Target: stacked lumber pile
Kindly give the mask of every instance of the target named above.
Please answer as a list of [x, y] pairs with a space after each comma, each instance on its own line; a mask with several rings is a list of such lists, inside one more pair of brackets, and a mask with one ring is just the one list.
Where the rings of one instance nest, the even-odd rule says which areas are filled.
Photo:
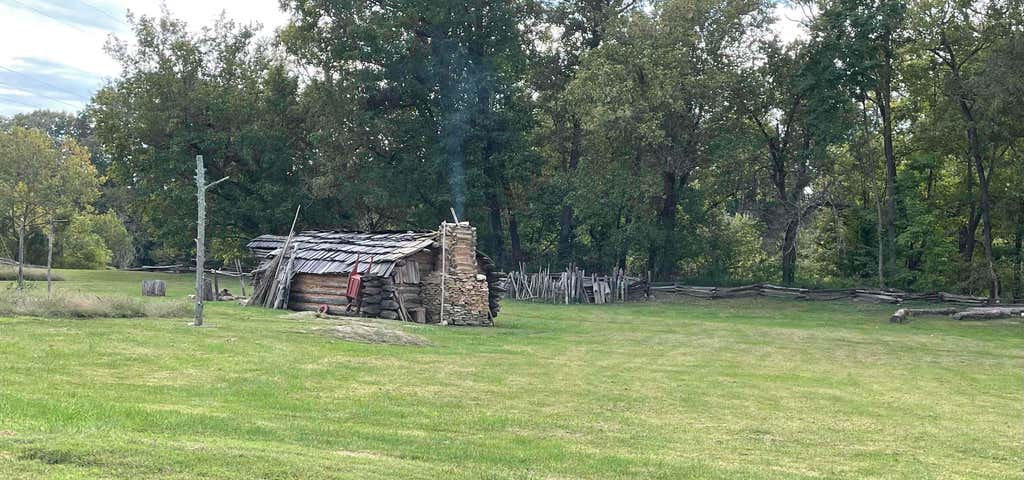
[[565, 271], [555, 273], [545, 268], [535, 273], [527, 273], [524, 266], [508, 275], [503, 286], [510, 297], [519, 300], [569, 304], [604, 304], [608, 303], [646, 300], [649, 293], [649, 283], [638, 277], [627, 276], [623, 269], [618, 269], [610, 275], [591, 274], [571, 264]]
[[769, 284], [756, 284], [730, 288], [693, 286], [670, 284], [649, 287], [653, 292], [676, 294], [707, 299], [723, 299], [759, 296], [805, 300], [829, 301], [843, 299], [895, 304], [907, 301], [944, 302], [968, 305], [985, 305], [987, 298], [941, 292], [925, 293], [909, 293], [895, 290], [865, 289], [811, 289], [786, 287]]

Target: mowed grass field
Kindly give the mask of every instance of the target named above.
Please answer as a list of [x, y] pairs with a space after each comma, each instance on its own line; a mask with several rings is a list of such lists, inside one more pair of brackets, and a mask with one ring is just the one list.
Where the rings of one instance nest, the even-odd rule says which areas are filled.
[[[860, 478], [913, 479], [1007, 479], [1024, 477], [1024, 326], [1015, 322], [962, 323], [927, 317], [902, 326], [886, 323], [892, 306], [754, 299], [575, 307], [506, 303], [495, 328], [456, 328], [388, 323], [430, 340], [430, 347], [352, 343], [308, 332], [331, 322], [223, 302], [207, 304], [207, 328], [188, 328], [186, 319], [90, 319], [0, 318], [0, 478], [214, 478], [631, 479], [636, 478], [783, 479]], [[192, 277], [141, 273], [63, 271], [59, 289], [137, 296], [142, 278], [165, 278], [172, 296], [186, 296]]]

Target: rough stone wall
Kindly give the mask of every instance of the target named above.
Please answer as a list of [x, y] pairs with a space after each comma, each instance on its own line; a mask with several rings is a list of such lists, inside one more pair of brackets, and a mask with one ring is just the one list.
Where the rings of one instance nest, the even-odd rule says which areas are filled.
[[[486, 276], [479, 266], [476, 254], [476, 229], [467, 222], [455, 224], [441, 224], [442, 236], [437, 240], [444, 243], [445, 261], [447, 269], [447, 278], [445, 284], [443, 323], [454, 325], [491, 326], [493, 322], [489, 306], [489, 288]], [[428, 323], [442, 322], [441, 313], [442, 263], [440, 257], [435, 264], [436, 269], [422, 276], [421, 293], [426, 310]]]

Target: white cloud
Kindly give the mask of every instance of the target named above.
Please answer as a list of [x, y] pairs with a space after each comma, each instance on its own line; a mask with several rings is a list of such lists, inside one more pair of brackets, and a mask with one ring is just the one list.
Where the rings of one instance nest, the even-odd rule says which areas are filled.
[[[119, 65], [104, 52], [104, 46], [111, 35], [130, 40], [131, 33], [126, 21], [126, 13], [129, 9], [137, 15], [159, 16], [164, 2], [160, 0], [22, 0], [6, 2], [0, 1], [0, 74], [0, 116], [30, 110], [32, 106], [62, 110], [82, 108], [94, 90], [119, 73]], [[260, 22], [265, 35], [270, 35], [287, 21], [287, 15], [279, 10], [278, 0], [170, 0], [165, 3], [171, 14], [186, 21], [194, 29], [211, 25], [222, 12], [239, 23]]]

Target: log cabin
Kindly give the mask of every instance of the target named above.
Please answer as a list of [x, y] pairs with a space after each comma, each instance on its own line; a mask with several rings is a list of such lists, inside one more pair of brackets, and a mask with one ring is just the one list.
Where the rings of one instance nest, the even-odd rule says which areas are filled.
[[[275, 235], [261, 235], [246, 245], [260, 263], [254, 274], [254, 282], [270, 281], [270, 269], [276, 256], [285, 255], [278, 264], [289, 264], [286, 274], [289, 278], [282, 305], [294, 310], [316, 310], [334, 314], [350, 314], [418, 322], [456, 325], [491, 326], [500, 309], [501, 283], [504, 276], [489, 257], [477, 251], [476, 229], [467, 222], [442, 224], [437, 231], [393, 231], [371, 232], [336, 231], [304, 231], [294, 235], [288, 253], [282, 253], [287, 237]], [[358, 272], [361, 284], [357, 292], [349, 292], [350, 276]]]

